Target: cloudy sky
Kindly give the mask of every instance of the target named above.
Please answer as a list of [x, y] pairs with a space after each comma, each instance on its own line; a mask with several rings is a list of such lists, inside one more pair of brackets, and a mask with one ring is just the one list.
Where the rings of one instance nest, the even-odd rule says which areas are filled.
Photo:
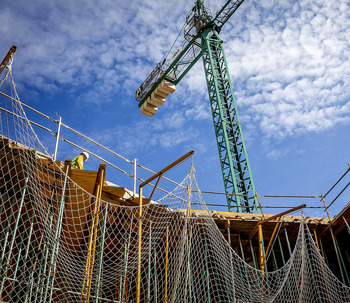
[[[195, 150], [194, 163], [200, 188], [205, 191], [224, 192], [202, 62], [197, 63], [153, 118], [142, 115], [134, 99], [135, 91], [159, 61], [163, 60], [184, 24], [186, 14], [193, 6], [193, 1], [117, 0], [84, 1], [0, 0], [0, 58], [4, 57], [13, 43], [18, 47], [13, 66], [13, 74], [21, 101], [56, 119], [60, 115], [64, 123], [129, 159], [137, 158], [139, 163], [156, 172], [190, 150]], [[350, 2], [346, 0], [246, 0], [223, 28], [220, 35], [223, 40], [257, 193], [265, 195], [323, 195], [347, 169], [350, 161]], [[63, 130], [64, 137], [99, 154], [131, 174], [132, 166], [98, 149], [86, 141]], [[314, 206], [322, 205], [318, 199], [260, 198], [263, 205], [295, 206], [304, 203]], [[108, 180], [132, 189], [132, 180], [109, 168]], [[73, 158], [78, 150], [61, 142], [58, 155], [60, 159]], [[55, 137], [38, 130], [38, 135], [49, 153], [53, 152]], [[334, 216], [350, 200], [348, 188], [330, 210]], [[189, 162], [171, 172], [171, 176], [179, 183], [189, 170]], [[205, 194], [206, 203], [225, 204], [224, 196]], [[205, 4], [214, 13], [224, 4], [223, 0], [209, 0]], [[55, 130], [57, 126], [27, 111], [31, 119]], [[348, 176], [326, 200], [329, 204], [349, 181]], [[85, 165], [87, 169], [96, 170], [100, 161], [92, 159]], [[306, 215], [324, 215], [322, 210], [308, 209]], [[161, 187], [170, 189], [172, 185], [161, 182]]]

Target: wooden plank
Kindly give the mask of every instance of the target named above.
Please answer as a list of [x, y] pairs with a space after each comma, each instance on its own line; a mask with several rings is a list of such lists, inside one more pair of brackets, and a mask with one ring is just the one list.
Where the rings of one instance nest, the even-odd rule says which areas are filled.
[[83, 170], [73, 169], [72, 168], [70, 177], [75, 183], [88, 192], [88, 193], [93, 194], [94, 189], [98, 171], [89, 171]]
[[107, 185], [103, 186], [103, 193], [107, 195], [109, 194], [120, 198], [128, 200], [128, 199], [132, 199], [132, 195], [130, 191], [128, 191], [125, 187], [111, 186], [105, 186]]
[[346, 227], [345, 223], [342, 218], [343, 215], [347, 220], [350, 218], [350, 204], [349, 204], [339, 213], [335, 219], [330, 222], [328, 227], [321, 233], [319, 234], [319, 238], [321, 238], [326, 235], [326, 234], [332, 226], [335, 227], [337, 227], [334, 232], [334, 234], [338, 234], [342, 229]]

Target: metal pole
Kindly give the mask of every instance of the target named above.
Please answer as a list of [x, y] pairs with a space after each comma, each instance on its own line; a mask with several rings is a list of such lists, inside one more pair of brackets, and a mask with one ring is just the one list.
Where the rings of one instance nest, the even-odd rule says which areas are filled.
[[121, 299], [119, 300], [123, 300], [124, 296], [124, 292], [125, 294], [125, 302], [127, 299], [127, 293], [125, 293], [126, 289], [127, 275], [127, 270], [129, 258], [129, 254], [131, 239], [131, 234], [132, 230], [130, 226], [130, 228], [128, 240], [125, 244], [125, 252], [124, 254], [125, 258], [125, 262], [124, 277], [123, 286], [121, 294]]
[[327, 215], [330, 223], [332, 221], [330, 215], [328, 211], [328, 207], [327, 206], [323, 195], [321, 195], [325, 210], [327, 213]]
[[258, 269], [259, 269], [259, 267], [256, 260], [256, 256], [253, 249], [252, 241], [250, 239], [249, 241], [250, 247], [251, 249], [252, 257], [254, 265], [255, 268]]
[[208, 290], [207, 297], [208, 303], [212, 302], [211, 301], [210, 290], [210, 276], [208, 262], [208, 247], [206, 237], [205, 239], [205, 262], [206, 274], [207, 290]]
[[[4, 234], [5, 236], [3, 246], [4, 248], [7, 246], [8, 236], [9, 238], [10, 229], [12, 221], [15, 204], [15, 197], [13, 197], [12, 202], [10, 207], [9, 215], [6, 217], [9, 218], [8, 222], [6, 222], [5, 220], [4, 225], [6, 224], [7, 225], [6, 230], [6, 232], [1, 234], [1, 236], [0, 243], [3, 239], [2, 238]], [[2, 263], [4, 259], [6, 250], [7, 249], [3, 249], [2, 252], [0, 262]], [[8, 213], [5, 209], [5, 213], [6, 213], [8, 214]]]
[[323, 248], [322, 240], [323, 239], [319, 238], [319, 242], [321, 250], [322, 256], [323, 256], [325, 260], [327, 265], [330, 267], [329, 265], [328, 258]]
[[97, 276], [96, 281], [97, 279], [95, 303], [98, 303], [98, 300], [100, 289], [102, 270], [103, 260], [104, 246], [105, 242], [106, 222], [108, 210], [108, 197], [109, 199], [108, 195], [107, 197], [103, 214], [102, 222], [101, 223], [102, 229], [99, 241], [100, 247], [99, 255], [99, 259], [97, 271]]
[[[128, 238], [127, 233], [124, 229], [124, 233], [122, 234], [121, 245], [121, 253], [120, 251], [121, 259], [123, 256], [123, 261], [122, 259], [120, 263], [119, 261], [120, 267], [119, 288], [118, 299], [120, 302], [122, 298], [123, 281], [123, 277], [125, 277], [124, 269], [124, 267], [126, 272], [126, 268], [125, 266], [126, 262], [127, 246], [127, 240]], [[124, 265], [123, 263], [124, 260]]]
[[35, 259], [36, 254], [35, 251], [36, 249], [35, 244], [40, 244], [36, 241], [33, 241], [33, 243], [30, 241], [32, 232], [33, 231], [34, 221], [34, 216], [35, 208], [34, 208], [31, 221], [31, 226], [30, 235], [28, 238], [28, 244], [26, 252], [25, 261], [27, 260], [29, 252], [29, 248], [32, 244], [32, 251], [28, 267], [28, 271], [32, 268], [31, 272], [30, 270], [29, 278], [27, 278], [27, 286], [25, 292], [26, 295], [25, 296], [24, 303], [26, 303], [28, 299], [29, 291], [30, 288], [32, 284], [32, 279], [34, 272], [33, 267], [35, 263], [37, 256]]
[[330, 230], [330, 231], [332, 239], [336, 254], [339, 267], [343, 283], [345, 284], [345, 281], [343, 272], [340, 259], [338, 250], [335, 242], [334, 235], [331, 227]]
[[[245, 270], [246, 282], [248, 284], [249, 290], [250, 298], [252, 298], [252, 294], [251, 291], [249, 275], [248, 274], [246, 265], [244, 265]], [[240, 232], [238, 232], [238, 237], [241, 253], [243, 261], [245, 262], [245, 259], [243, 247], [241, 240]]]
[[343, 219], [347, 227], [347, 230], [350, 235], [350, 227], [344, 216], [342, 216]]
[[138, 228], [139, 226], [138, 235], [138, 259], [137, 274], [137, 278], [136, 297], [136, 302], [139, 303], [140, 303], [140, 297], [141, 277], [141, 259], [142, 239], [142, 196], [143, 186], [142, 188], [140, 184], [139, 191], [139, 217]]
[[[265, 256], [264, 261], [268, 262], [267, 261], [267, 260], [269, 256], [270, 249], [274, 247], [271, 247], [274, 245], [274, 241], [276, 233], [277, 232], [278, 234], [279, 230], [278, 227], [281, 219], [281, 217], [279, 217], [277, 222], [275, 226], [272, 234], [270, 238], [270, 240], [268, 246], [266, 250], [266, 258]], [[278, 228], [278, 232], [277, 231]]]
[[167, 222], [166, 231], [166, 249], [165, 254], [166, 252], [165, 259], [165, 277], [164, 294], [164, 303], [167, 303], [167, 293], [168, 275], [168, 260], [169, 242], [169, 227]]
[[101, 204], [101, 197], [103, 185], [104, 175], [104, 170], [101, 170], [100, 180], [100, 184], [98, 184], [97, 189], [97, 200], [95, 203], [92, 219], [89, 244], [87, 256], [85, 278], [87, 274], [87, 279], [84, 278], [84, 282], [81, 295], [81, 300], [84, 295], [83, 290], [84, 292], [84, 285], [86, 285], [87, 291], [85, 297], [85, 302], [89, 302], [91, 289], [92, 278], [94, 262], [95, 262], [96, 249], [97, 235], [98, 230], [99, 216]]
[[[252, 242], [253, 241], [249, 240], [250, 250], [251, 248], [252, 257], [254, 265], [254, 268], [259, 269], [259, 265], [258, 263], [259, 261], [255, 252], [254, 251], [253, 247]], [[259, 284], [259, 286], [262, 290], [262, 279], [259, 279], [259, 273], [260, 272], [256, 271], [257, 280]]]
[[54, 150], [53, 159], [54, 163], [56, 161], [57, 153], [58, 146], [59, 140], [60, 135], [61, 123], [62, 118], [59, 115], [58, 126], [56, 136], [55, 148]]
[[56, 267], [57, 257], [59, 246], [60, 235], [62, 228], [62, 223], [64, 210], [65, 194], [68, 176], [68, 172], [70, 165], [66, 164], [66, 168], [64, 176], [64, 180], [61, 197], [59, 205], [58, 217], [57, 220], [55, 233], [54, 238], [54, 245], [51, 258], [48, 274], [48, 277], [47, 290], [45, 293], [45, 297], [44, 302], [46, 302], [46, 298], [50, 286], [49, 302], [50, 300], [51, 303], [53, 294], [54, 282], [56, 271]]
[[[192, 229], [191, 231], [192, 226], [190, 226], [189, 231], [189, 236], [187, 233], [187, 251], [188, 249], [187, 256], [187, 264], [186, 273], [185, 288], [184, 295], [185, 303], [187, 302], [187, 288], [189, 276], [190, 257], [191, 241], [191, 237]], [[187, 191], [188, 199], [187, 204], [188, 202], [187, 209], [187, 218], [190, 218], [191, 216], [191, 209], [190, 190], [190, 186], [187, 186]], [[167, 303], [166, 299], [163, 303]], [[167, 271], [166, 273], [166, 278], [167, 276]]]
[[233, 294], [233, 302], [236, 302], [235, 291], [235, 283], [233, 267], [232, 254], [232, 249], [233, 251], [231, 244], [230, 224], [230, 220], [228, 218], [228, 224], [227, 228], [228, 236], [229, 249], [230, 263], [230, 271], [232, 278], [232, 283], [231, 283]]
[[[148, 255], [148, 275], [147, 292], [147, 303], [150, 303], [151, 301], [151, 289], [150, 288], [151, 284], [151, 263], [152, 243], [152, 222], [150, 222], [149, 229], [149, 238]], [[156, 264], [153, 265], [156, 266]]]
[[265, 218], [262, 208], [259, 198], [258, 194], [257, 193], [256, 191], [255, 194], [255, 195], [257, 199], [260, 211], [261, 211], [262, 217], [264, 220]]
[[27, 213], [25, 220], [24, 221], [24, 229], [21, 234], [21, 239], [17, 254], [17, 258], [15, 264], [15, 269], [12, 276], [13, 281], [12, 284], [11, 290], [8, 296], [8, 297], [11, 300], [16, 299], [11, 297], [14, 287], [15, 282], [16, 284], [16, 279], [19, 265], [23, 247], [24, 242], [24, 238], [26, 234], [26, 230], [28, 222], [29, 222], [29, 217]]
[[[301, 268], [301, 278], [299, 296], [299, 302], [303, 302], [303, 298], [304, 282], [305, 267], [305, 230], [304, 226], [302, 224], [302, 250], [301, 255], [302, 253]], [[303, 224], [303, 222], [300, 223]]]
[[260, 269], [263, 273], [264, 271], [264, 263], [263, 246], [262, 229], [262, 227], [260, 223], [258, 226], [258, 233], [259, 251], [259, 261]]
[[339, 197], [346, 189], [350, 184], [350, 181], [341, 191], [333, 200], [327, 207], [328, 209], [331, 205], [332, 207], [332, 205]]
[[137, 171], [137, 160], [135, 157], [133, 164], [134, 167], [133, 168], [134, 172], [133, 170], [133, 198], [137, 197], [136, 196], [136, 189], [137, 179], [136, 175]]
[[[339, 257], [338, 262], [339, 260], [339, 259], [345, 273], [345, 275], [347, 279], [348, 285], [350, 284], [349, 278], [344, 262], [341, 252], [338, 242], [336, 238], [336, 236], [334, 236], [332, 228], [330, 229], [332, 237], [332, 238], [334, 242], [337, 254], [337, 258], [339, 253]], [[340, 267], [340, 264], [339, 265]], [[345, 282], [344, 283], [345, 285]]]
[[[138, 245], [138, 260], [136, 288], [136, 303], [140, 303], [140, 296], [141, 276], [141, 259], [142, 237], [142, 193], [143, 187], [158, 177], [159, 177], [169, 170], [173, 168], [185, 160], [189, 157], [193, 155], [194, 151], [190, 151], [169, 165], [164, 168], [160, 171], [143, 182], [139, 185], [139, 222]], [[167, 229], [168, 231], [168, 226]]]
[[[32, 292], [34, 283], [33, 282], [34, 273], [35, 271], [39, 256], [41, 256], [39, 263], [40, 262], [41, 262], [43, 257], [42, 257], [44, 253], [46, 250], [46, 243], [42, 244], [44, 240], [45, 229], [41, 232], [41, 236], [40, 239], [33, 241], [32, 246], [32, 253], [30, 259], [30, 264], [31, 270], [29, 275], [27, 287], [25, 291], [26, 295], [24, 301], [24, 303], [28, 303], [28, 298], [29, 296], [29, 301], [31, 301]], [[49, 210], [46, 214], [44, 221], [44, 225], [47, 223], [50, 212]], [[34, 222], [35, 207], [36, 203], [33, 203], [33, 212], [32, 219]], [[52, 218], [52, 214], [50, 217], [50, 228], [48, 229], [51, 229]], [[41, 271], [37, 276], [39, 280], [40, 278]], [[36, 302], [36, 298], [35, 300], [32, 302]], [[29, 244], [28, 246], [28, 251], [29, 249]], [[40, 267], [40, 272], [41, 270], [41, 265]], [[36, 283], [38, 288], [38, 283]]]
[[278, 265], [276, 257], [274, 250], [273, 248], [271, 251], [273, 259], [274, 270], [276, 271], [278, 269]]
[[[45, 297], [46, 300], [46, 294], [48, 291], [48, 285], [46, 288], [46, 292], [44, 288], [45, 280], [46, 278], [47, 280], [47, 286], [49, 283], [50, 276], [48, 276], [47, 271], [47, 267], [51, 267], [50, 263], [48, 266], [49, 250], [49, 245], [47, 240], [47, 242], [45, 241], [44, 243], [39, 266], [39, 271], [36, 286], [36, 291], [35, 298], [34, 302], [37, 302], [37, 298], [39, 294], [39, 302], [42, 302]], [[50, 218], [50, 225], [48, 230], [50, 230], [51, 231], [54, 213], [51, 213]], [[33, 267], [33, 274], [34, 274], [36, 263], [35, 263]], [[44, 261], [44, 266], [42, 266], [42, 265]], [[43, 271], [43, 276], [42, 274]]]
[[320, 248], [319, 246], [317, 234], [315, 229], [313, 230], [316, 244], [317, 248], [319, 252], [319, 260], [321, 265], [324, 281], [326, 288], [327, 292], [327, 296], [330, 303], [331, 302], [329, 294], [328, 285], [325, 274], [323, 265], [321, 257]]
[[325, 198], [332, 190], [345, 176], [350, 170], [350, 164], [348, 164], [349, 167], [346, 172], [342, 175], [340, 179], [338, 179], [338, 180], [330, 189], [324, 196]]
[[[15, 242], [17, 230], [18, 229], [19, 221], [21, 217], [21, 213], [24, 202], [29, 176], [27, 176], [25, 180], [24, 186], [21, 198], [19, 207], [18, 208], [17, 215], [14, 228], [12, 237], [10, 245], [6, 259], [6, 262], [3, 273], [0, 288], [0, 299], [1, 301], [1, 296], [3, 289], [5, 281], [9, 267], [10, 263], [11, 255], [13, 251], [13, 246]], [[6, 247], [4, 246], [3, 250], [5, 251]]]
[[292, 256], [291, 246], [290, 245], [289, 238], [287, 232], [287, 231], [288, 230], [284, 229], [286, 237], [286, 238], [288, 249], [290, 256]]
[[[158, 293], [157, 276], [157, 270], [155, 265], [154, 268], [154, 288], [155, 296], [154, 294], [155, 298], [155, 303], [158, 303]], [[154, 252], [154, 264], [157, 264], [157, 254], [155, 249]]]

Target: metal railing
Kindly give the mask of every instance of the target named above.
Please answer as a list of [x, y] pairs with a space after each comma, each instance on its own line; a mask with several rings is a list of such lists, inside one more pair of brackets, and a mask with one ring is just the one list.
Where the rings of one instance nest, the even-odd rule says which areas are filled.
[[[92, 139], [82, 133], [63, 123], [62, 122], [62, 118], [56, 119], [44, 114], [30, 106], [0, 91], [0, 95], [1, 95], [9, 99], [52, 122], [57, 124], [57, 131], [48, 128], [36, 122], [30, 120], [25, 117], [19, 115], [4, 108], [0, 107], [0, 110], [9, 114], [10, 114], [19, 119], [26, 120], [32, 125], [33, 125], [48, 132], [55, 137], [55, 143], [54, 152], [52, 156], [53, 161], [55, 161], [57, 157], [58, 148], [60, 140], [91, 155], [96, 158], [113, 168], [129, 177], [133, 179], [133, 196], [136, 197], [136, 184], [137, 180], [144, 183], [144, 180], [136, 175], [138, 167], [152, 174], [157, 173], [142, 165], [137, 163], [137, 158], [132, 161], [117, 153], [107, 147]], [[63, 127], [88, 141], [103, 149], [109, 153], [119, 158], [127, 163], [132, 165], [132, 173], [129, 173], [121, 168], [95, 153], [75, 143], [64, 138], [61, 132], [62, 127]], [[169, 181], [177, 186], [181, 186], [180, 184], [162, 175], [162, 179]], [[167, 190], [157, 187], [160, 190], [167, 194], [171, 194]], [[151, 186], [156, 186], [151, 183], [148, 184]]]
[[[144, 179], [137, 176], [137, 167], [150, 173], [155, 175], [155, 172], [148, 168], [138, 163], [136, 158], [132, 161], [85, 135], [62, 122], [62, 118], [55, 119], [8, 95], [0, 91], [0, 95], [1, 95], [13, 101], [35, 113], [56, 124], [57, 124], [57, 131], [55, 131], [8, 110], [4, 108], [0, 107], [0, 110], [23, 120], [27, 120], [31, 124], [48, 132], [55, 137], [56, 142], [55, 143], [54, 152], [51, 158], [55, 161], [57, 157], [58, 148], [60, 140], [67, 143], [72, 146], [88, 153], [118, 171], [133, 179], [133, 197], [136, 197], [136, 186], [137, 181], [144, 182]], [[132, 166], [132, 173], [129, 173], [121, 168], [95, 153], [75, 143], [64, 138], [61, 133], [61, 128], [63, 127], [90, 142], [101, 148]], [[274, 198], [319, 198], [322, 203], [323, 201], [323, 206], [308, 206], [305, 208], [323, 208], [326, 213], [327, 211], [328, 218], [331, 220], [328, 210], [347, 188], [350, 184], [349, 181], [331, 202], [327, 206], [325, 199], [334, 189], [350, 170], [350, 163], [348, 168], [347, 170], [324, 195], [263, 195], [258, 195], [259, 197]], [[236, 195], [226, 193], [210, 191], [201, 191], [202, 194], [223, 195]], [[177, 186], [181, 186], [180, 184], [164, 176], [160, 177]], [[261, 208], [287, 208], [290, 206], [270, 206], [266, 205]], [[227, 204], [219, 204], [209, 203], [208, 206], [223, 207], [227, 207]], [[161, 191], [167, 194], [171, 194], [170, 192], [157, 186], [157, 188]], [[155, 184], [149, 183], [150, 186], [155, 187]], [[242, 207], [248, 208], [251, 206], [239, 206]], [[233, 204], [231, 207], [235, 207]]]

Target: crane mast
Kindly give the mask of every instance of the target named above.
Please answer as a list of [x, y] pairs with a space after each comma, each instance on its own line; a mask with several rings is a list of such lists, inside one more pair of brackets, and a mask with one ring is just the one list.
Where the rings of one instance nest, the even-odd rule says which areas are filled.
[[186, 15], [186, 25], [184, 29], [184, 41], [174, 54], [170, 62], [165, 60], [162, 64], [158, 64], [158, 77], [153, 77], [153, 81], [148, 79], [148, 88], [144, 88], [146, 80], [136, 93], [142, 112], [152, 116], [157, 111], [152, 108], [159, 102], [154, 100], [161, 98], [163, 103], [168, 94], [175, 91], [175, 87], [201, 56], [202, 57], [215, 132], [227, 202], [228, 210], [240, 212], [260, 212], [247, 153], [237, 109], [222, 41], [219, 35], [222, 27], [242, 3], [245, 0], [227, 1], [214, 18], [205, 7], [203, 0], [196, 0], [193, 9]]

